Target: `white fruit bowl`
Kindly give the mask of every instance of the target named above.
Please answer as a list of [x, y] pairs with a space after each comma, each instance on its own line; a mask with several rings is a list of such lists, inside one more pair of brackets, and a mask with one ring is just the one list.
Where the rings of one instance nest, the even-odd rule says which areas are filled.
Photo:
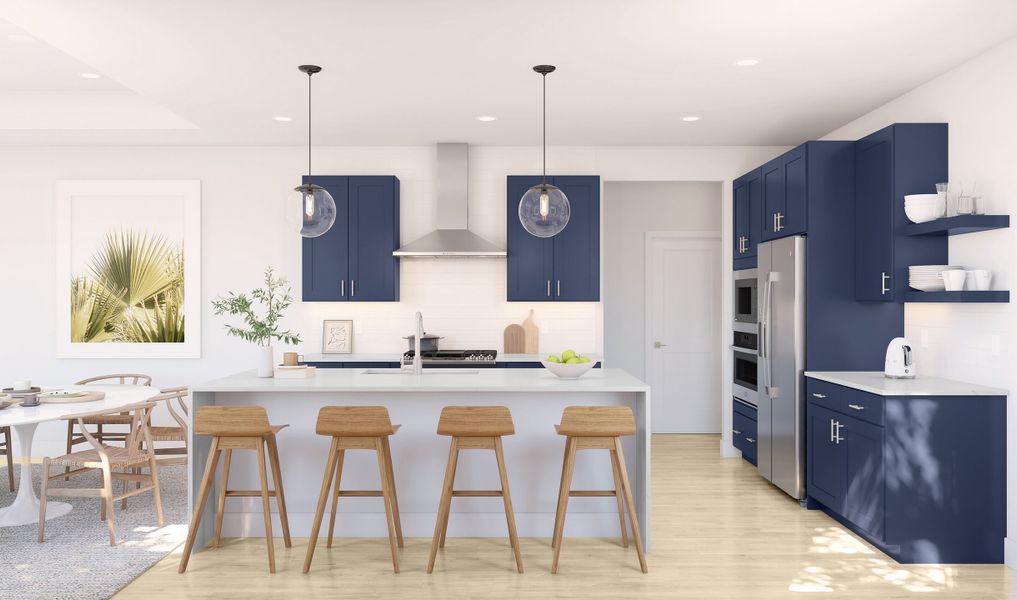
[[598, 362], [599, 358], [589, 355], [583, 355], [590, 358], [590, 362], [573, 364], [557, 363], [544, 360], [540, 362], [545, 368], [556, 376], [562, 379], [577, 379], [592, 369]]

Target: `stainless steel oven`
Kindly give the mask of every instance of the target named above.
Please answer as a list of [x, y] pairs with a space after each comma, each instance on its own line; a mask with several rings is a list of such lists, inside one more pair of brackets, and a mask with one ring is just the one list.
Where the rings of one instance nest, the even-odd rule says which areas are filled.
[[733, 301], [734, 321], [738, 323], [757, 323], [757, 269], [752, 269], [734, 271], [734, 297]]
[[754, 406], [757, 405], [757, 370], [758, 348], [758, 333], [736, 330], [731, 348], [733, 357], [733, 373], [732, 390], [735, 397]]

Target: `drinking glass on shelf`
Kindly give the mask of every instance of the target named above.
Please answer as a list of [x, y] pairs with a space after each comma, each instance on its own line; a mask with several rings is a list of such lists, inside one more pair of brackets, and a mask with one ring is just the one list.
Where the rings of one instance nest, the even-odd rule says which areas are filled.
[[937, 183], [936, 186], [937, 195], [939, 196], [938, 202], [939, 202], [942, 210], [947, 217], [954, 215], [949, 200], [949, 183], [943, 182], [945, 183]]
[[985, 209], [984, 198], [980, 196], [972, 196], [972, 206], [973, 210], [972, 214], [981, 215], [985, 214]]
[[974, 200], [972, 196], [966, 195], [960, 195], [957, 199], [956, 211], [958, 215], [969, 215], [974, 213]]

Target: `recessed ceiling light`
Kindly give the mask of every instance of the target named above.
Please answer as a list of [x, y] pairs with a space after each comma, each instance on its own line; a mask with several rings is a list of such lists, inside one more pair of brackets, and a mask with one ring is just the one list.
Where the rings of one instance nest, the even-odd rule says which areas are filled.
[[82, 78], [91, 79], [100, 79], [102, 76], [96, 73], [88, 72], [84, 72], [79, 74]]
[[735, 65], [741, 67], [746, 67], [758, 65], [760, 61], [754, 58], [746, 58], [742, 58], [735, 61]]
[[697, 121], [701, 118], [697, 116], [690, 116], [692, 115], [688, 116], [682, 117], [682, 121], [689, 122], [693, 122]]
[[33, 43], [37, 40], [30, 35], [17, 33], [7, 34], [7, 40], [12, 43], [19, 44], [29, 44]]
[[497, 120], [497, 117], [492, 116], [488, 115], [483, 115], [475, 117], [478, 121], [487, 122], [491, 122]]
[[292, 121], [292, 117], [282, 116], [275, 116], [272, 118], [276, 121], [283, 122], [288, 122]]

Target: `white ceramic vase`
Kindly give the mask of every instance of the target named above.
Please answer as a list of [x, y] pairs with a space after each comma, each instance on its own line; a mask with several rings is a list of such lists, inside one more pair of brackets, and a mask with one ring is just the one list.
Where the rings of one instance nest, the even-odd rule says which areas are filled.
[[273, 348], [270, 344], [269, 346], [259, 346], [259, 353], [257, 363], [257, 376], [264, 378], [273, 377], [274, 371], [274, 352]]

